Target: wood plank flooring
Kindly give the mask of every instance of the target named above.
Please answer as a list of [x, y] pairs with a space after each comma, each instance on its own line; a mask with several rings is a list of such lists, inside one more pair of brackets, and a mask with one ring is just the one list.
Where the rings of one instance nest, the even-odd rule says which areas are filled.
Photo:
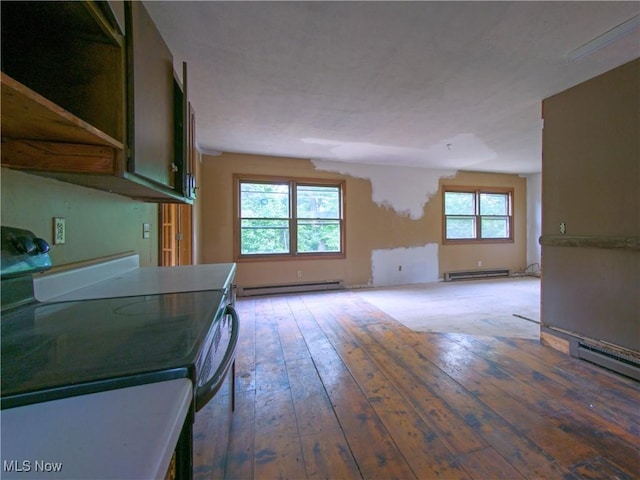
[[229, 408], [228, 390], [195, 416], [195, 479], [479, 479], [640, 479], [640, 384], [557, 352], [533, 340], [412, 331], [350, 291], [334, 292], [239, 299], [237, 307], [242, 323], [236, 367], [236, 408], [230, 427], [225, 427], [223, 410]]

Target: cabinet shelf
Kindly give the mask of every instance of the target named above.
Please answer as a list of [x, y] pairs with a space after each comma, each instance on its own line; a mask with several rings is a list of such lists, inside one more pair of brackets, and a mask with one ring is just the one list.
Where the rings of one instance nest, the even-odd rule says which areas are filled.
[[1, 85], [2, 129], [2, 166], [20, 170], [88, 187], [152, 202], [184, 203], [185, 199], [175, 191], [126, 171], [124, 159], [124, 145], [118, 141], [30, 89], [4, 73], [0, 72]]
[[108, 146], [120, 151], [124, 148], [123, 144], [40, 95], [4, 73], [0, 73], [2, 96], [2, 137], [79, 144]]

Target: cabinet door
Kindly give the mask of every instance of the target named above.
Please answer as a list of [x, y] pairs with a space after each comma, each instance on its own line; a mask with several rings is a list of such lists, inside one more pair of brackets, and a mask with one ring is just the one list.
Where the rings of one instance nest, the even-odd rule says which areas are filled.
[[175, 143], [175, 163], [177, 168], [175, 178], [175, 182], [176, 190], [180, 192], [187, 200], [194, 200], [196, 195], [195, 165], [197, 152], [196, 150], [195, 129], [195, 113], [190, 102], [187, 100], [187, 65], [183, 62], [183, 83], [181, 86], [178, 80], [174, 80], [174, 111], [175, 131], [174, 135]]
[[188, 130], [187, 153], [187, 167], [185, 170], [185, 177], [184, 182], [185, 186], [184, 191], [185, 198], [196, 199], [196, 180], [195, 176], [197, 157], [196, 140], [195, 136], [196, 120], [195, 113], [190, 102], [188, 104]]
[[128, 86], [127, 96], [128, 110], [128, 171], [168, 187], [174, 188], [173, 156], [174, 152], [173, 85], [173, 61], [171, 53], [142, 3], [138, 1], [125, 3], [126, 22]]

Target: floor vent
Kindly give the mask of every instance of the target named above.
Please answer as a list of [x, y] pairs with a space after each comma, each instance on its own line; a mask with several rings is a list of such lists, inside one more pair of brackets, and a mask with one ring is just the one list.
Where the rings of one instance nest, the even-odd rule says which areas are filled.
[[579, 358], [595, 364], [636, 380], [640, 380], [640, 363], [639, 359], [617, 352], [613, 350], [590, 344], [583, 342], [578, 342], [576, 351], [572, 352]]
[[251, 296], [275, 294], [295, 293], [341, 289], [344, 288], [344, 284], [342, 280], [330, 280], [332, 281], [327, 281], [287, 284], [262, 286], [244, 287], [238, 287], [238, 296]]
[[462, 271], [446, 272], [444, 275], [444, 281], [449, 281], [469, 279], [491, 278], [496, 277], [509, 277], [509, 270], [502, 268], [498, 268], [496, 269], [470, 270], [466, 271]]

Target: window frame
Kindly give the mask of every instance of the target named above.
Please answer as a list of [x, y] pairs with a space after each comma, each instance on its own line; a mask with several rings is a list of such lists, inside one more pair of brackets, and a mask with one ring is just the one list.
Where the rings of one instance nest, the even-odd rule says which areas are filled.
[[[457, 186], [443, 186], [442, 191], [442, 236], [443, 244], [479, 244], [514, 243], [514, 189], [506, 187], [479, 187]], [[468, 193], [474, 195], [474, 209], [475, 211], [473, 215], [447, 215], [446, 210], [446, 193]], [[447, 217], [473, 217], [475, 222], [475, 238], [463, 238], [459, 239], [447, 238]], [[480, 194], [494, 194], [507, 195], [508, 203], [508, 214], [504, 216], [486, 215], [480, 215]], [[506, 216], [508, 220], [508, 226], [509, 236], [502, 238], [482, 238], [482, 217], [488, 218], [497, 217], [502, 218]]]
[[[309, 259], [346, 259], [346, 181], [342, 179], [315, 179], [296, 177], [234, 174], [234, 240], [234, 260], [239, 262], [248, 261], [291, 260]], [[289, 217], [287, 218], [289, 226], [289, 252], [279, 253], [241, 254], [241, 226], [243, 218], [241, 216], [241, 183], [287, 184], [289, 188]], [[322, 252], [297, 252], [298, 224], [299, 220], [310, 220], [303, 217], [297, 218], [297, 186], [310, 186], [338, 188], [340, 195], [340, 203], [339, 210], [340, 218], [327, 220], [338, 220], [340, 227], [340, 251]]]

